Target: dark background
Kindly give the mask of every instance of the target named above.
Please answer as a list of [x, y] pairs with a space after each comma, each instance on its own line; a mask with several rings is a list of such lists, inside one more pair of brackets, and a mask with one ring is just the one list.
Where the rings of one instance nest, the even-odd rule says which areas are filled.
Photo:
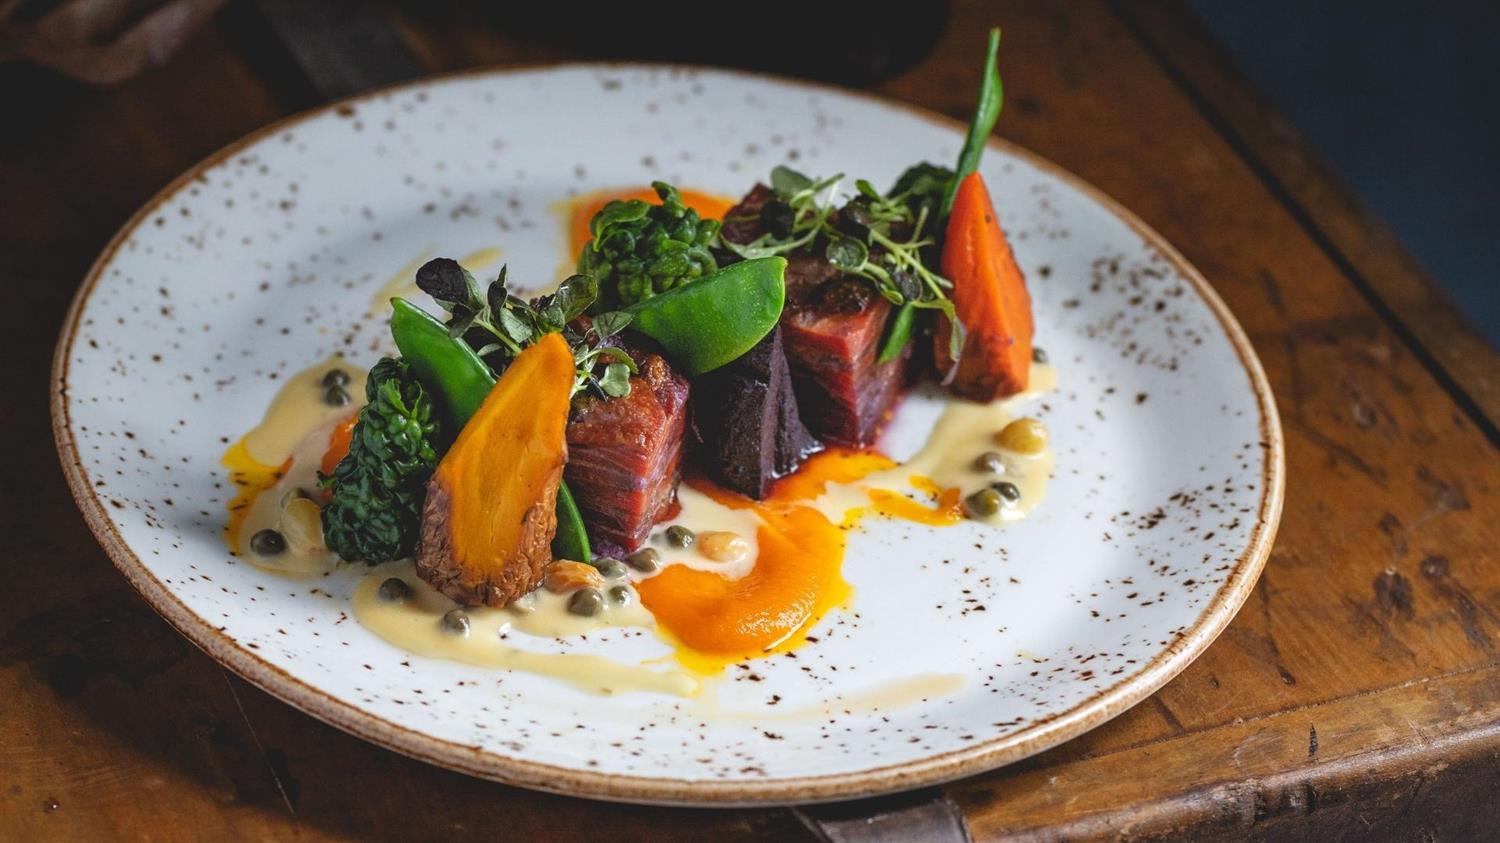
[[1500, 3], [1441, 0], [1418, 3], [1377, 0], [1190, 0], [1188, 4], [1240, 68], [1395, 234], [1493, 344], [1500, 344], [1500, 115]]

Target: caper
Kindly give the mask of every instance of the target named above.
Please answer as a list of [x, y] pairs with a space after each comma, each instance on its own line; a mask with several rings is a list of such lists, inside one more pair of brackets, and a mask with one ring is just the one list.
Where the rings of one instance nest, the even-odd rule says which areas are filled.
[[673, 525], [666, 530], [666, 537], [668, 542], [675, 547], [684, 548], [692, 547], [696, 539], [695, 533], [691, 530], [679, 525]]
[[350, 394], [341, 386], [334, 385], [327, 388], [324, 394], [324, 400], [326, 404], [337, 407], [349, 404], [352, 400]]
[[636, 570], [645, 573], [654, 572], [660, 568], [661, 562], [661, 555], [659, 551], [653, 548], [642, 548], [626, 557], [627, 564]]
[[321, 381], [322, 386], [327, 387], [341, 387], [347, 385], [350, 381], [350, 377], [346, 370], [335, 368], [329, 370], [324, 376]]
[[260, 556], [274, 556], [283, 553], [286, 548], [286, 542], [284, 536], [278, 531], [274, 529], [262, 529], [253, 535], [250, 542], [251, 551]]
[[604, 597], [598, 589], [592, 588], [584, 588], [574, 592], [568, 603], [568, 611], [576, 615], [585, 616], [594, 616], [604, 609]]
[[629, 604], [633, 598], [633, 594], [631, 590], [628, 586], [620, 585], [611, 588], [609, 593], [613, 602], [619, 605], [624, 606]]
[[619, 579], [627, 576], [627, 570], [625, 566], [620, 560], [609, 557], [600, 557], [593, 561], [593, 565], [606, 579]]
[[1038, 346], [1033, 348], [1032, 355], [1033, 362], [1040, 364], [1047, 364], [1049, 359], [1045, 350], [1041, 347]]
[[975, 461], [975, 468], [979, 471], [994, 474], [1002, 474], [1006, 471], [1003, 457], [999, 452], [988, 451], [979, 455]]
[[384, 602], [402, 602], [411, 596], [412, 589], [403, 579], [396, 577], [390, 577], [383, 582], [379, 588], [378, 595]]
[[984, 488], [968, 496], [965, 500], [966, 509], [970, 517], [977, 518], [991, 516], [999, 511], [1001, 504], [1000, 493], [992, 488]]
[[468, 636], [470, 629], [470, 619], [466, 611], [460, 608], [456, 608], [444, 614], [441, 621], [442, 628], [445, 632], [461, 636]]
[[1046, 427], [1036, 418], [1025, 417], [1010, 421], [995, 437], [995, 442], [1002, 448], [1020, 454], [1033, 455], [1041, 453], [1046, 448], [1048, 436]]
[[1007, 481], [1002, 481], [993, 485], [993, 489], [1002, 497], [1006, 500], [1011, 502], [1015, 502], [1021, 500], [1022, 494], [1018, 486], [1014, 483]]

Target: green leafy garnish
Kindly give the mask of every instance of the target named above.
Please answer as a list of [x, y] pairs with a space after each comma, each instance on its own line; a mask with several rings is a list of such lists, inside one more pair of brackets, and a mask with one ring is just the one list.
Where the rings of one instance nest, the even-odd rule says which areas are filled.
[[348, 455], [339, 462], [332, 475], [323, 478], [322, 485], [331, 491], [331, 500], [321, 514], [326, 547], [348, 560], [362, 560], [372, 564], [407, 557], [413, 552], [419, 532], [425, 484], [437, 465], [438, 453], [434, 443], [439, 435], [432, 398], [403, 361], [384, 357], [370, 372], [366, 387], [368, 403], [362, 410], [354, 429]]
[[[927, 180], [905, 190], [882, 196], [865, 180], [856, 181], [857, 194], [836, 208], [831, 197], [843, 175], [816, 180], [781, 165], [771, 172], [771, 186], [777, 197], [761, 211], [766, 231], [747, 245], [721, 239], [722, 246], [748, 260], [806, 250], [822, 256], [845, 273], [868, 279], [879, 294], [896, 307], [938, 310], [957, 326], [952, 302], [946, 294], [952, 283], [927, 267], [923, 252], [937, 244], [929, 228], [932, 213], [925, 200], [932, 186]], [[881, 349], [888, 358], [898, 352], [910, 335], [909, 323], [896, 350]], [[952, 332], [954, 357], [962, 349], [961, 329]]]
[[622, 349], [606, 343], [631, 323], [632, 315], [619, 311], [605, 311], [593, 317], [591, 326], [580, 332], [571, 325], [597, 301], [600, 287], [590, 275], [575, 275], [563, 281], [553, 293], [528, 301], [507, 292], [507, 267], [502, 267], [497, 277], [483, 293], [473, 275], [452, 259], [440, 258], [425, 263], [417, 272], [417, 286], [432, 296], [449, 315], [447, 328], [451, 336], [465, 340], [498, 373], [526, 347], [547, 333], [562, 333], [573, 350], [577, 365], [574, 392], [590, 387], [613, 398], [630, 394], [629, 377], [638, 370], [633, 359]]
[[701, 219], [696, 211], [684, 205], [678, 189], [659, 180], [652, 185], [661, 201], [658, 206], [641, 200], [615, 200], [606, 204], [589, 222], [592, 239], [579, 256], [578, 273], [595, 278], [600, 288], [596, 309], [617, 308], [634, 304], [715, 271], [719, 267], [710, 247], [719, 231], [719, 221]]

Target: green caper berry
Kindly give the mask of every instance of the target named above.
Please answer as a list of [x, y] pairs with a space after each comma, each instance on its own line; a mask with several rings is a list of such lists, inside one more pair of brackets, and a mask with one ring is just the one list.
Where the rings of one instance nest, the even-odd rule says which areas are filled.
[[286, 549], [285, 537], [275, 529], [262, 529], [253, 535], [250, 542], [251, 551], [260, 556], [275, 556], [283, 553]]
[[337, 368], [329, 370], [322, 379], [321, 383], [324, 387], [345, 386], [350, 382], [350, 376], [345, 370]]
[[1040, 347], [1034, 347], [1032, 353], [1032, 361], [1039, 364], [1047, 364], [1049, 359], [1045, 350]]
[[449, 633], [462, 636], [468, 636], [470, 629], [470, 619], [466, 611], [462, 609], [453, 609], [443, 615], [441, 622], [442, 628]]
[[990, 516], [998, 512], [1001, 504], [1000, 493], [991, 488], [986, 488], [969, 495], [965, 500], [966, 508], [969, 515], [975, 518]]
[[591, 563], [606, 579], [619, 579], [627, 576], [628, 571], [622, 561], [609, 557], [598, 557]]
[[978, 471], [994, 474], [1000, 474], [1005, 472], [1005, 465], [1003, 457], [999, 452], [989, 451], [981, 454], [976, 458], [975, 467]]
[[380, 598], [386, 602], [402, 602], [411, 596], [411, 588], [402, 578], [392, 577], [385, 580], [381, 585], [378, 593]]
[[629, 605], [634, 595], [628, 586], [621, 585], [610, 588], [610, 598], [617, 604], [622, 606]]
[[570, 599], [567, 607], [569, 612], [578, 615], [587, 617], [596, 615], [604, 609], [604, 597], [598, 589], [592, 588], [584, 588], [575, 592]]
[[1008, 501], [1013, 502], [1019, 501], [1022, 496], [1020, 489], [1016, 484], [1008, 481], [1002, 481], [992, 487], [1003, 497]]
[[661, 564], [661, 555], [659, 551], [653, 548], [643, 548], [627, 556], [626, 561], [632, 569], [645, 573], [651, 573], [657, 571]]
[[684, 548], [692, 547], [697, 537], [693, 531], [679, 525], [673, 525], [666, 530], [666, 537], [668, 542], [675, 547]]
[[324, 394], [324, 400], [326, 404], [337, 407], [347, 405], [352, 401], [352, 397], [343, 387], [335, 385], [327, 388]]

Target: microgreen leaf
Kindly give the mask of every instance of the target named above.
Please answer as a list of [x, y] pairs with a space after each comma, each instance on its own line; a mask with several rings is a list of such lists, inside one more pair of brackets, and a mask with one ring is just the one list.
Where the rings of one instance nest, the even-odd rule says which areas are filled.
[[605, 366], [604, 373], [599, 380], [600, 389], [607, 395], [614, 397], [622, 397], [630, 394], [630, 370], [626, 365], [620, 362], [611, 362]]
[[771, 171], [771, 186], [778, 196], [784, 200], [789, 199], [796, 194], [814, 187], [814, 182], [804, 174], [784, 166], [778, 165]]
[[437, 258], [427, 262], [417, 270], [415, 279], [417, 286], [451, 312], [455, 304], [475, 305], [483, 300], [477, 282], [472, 275], [454, 260], [447, 258]]
[[825, 255], [829, 261], [837, 267], [846, 271], [855, 271], [861, 269], [865, 264], [869, 255], [869, 249], [863, 242], [839, 233], [829, 231]]
[[499, 326], [509, 338], [519, 345], [523, 345], [530, 342], [535, 333], [531, 325], [513, 310], [509, 309], [501, 309], [498, 314]]
[[622, 311], [609, 311], [593, 317], [593, 328], [601, 340], [614, 336], [628, 326], [633, 317], [630, 313]]

